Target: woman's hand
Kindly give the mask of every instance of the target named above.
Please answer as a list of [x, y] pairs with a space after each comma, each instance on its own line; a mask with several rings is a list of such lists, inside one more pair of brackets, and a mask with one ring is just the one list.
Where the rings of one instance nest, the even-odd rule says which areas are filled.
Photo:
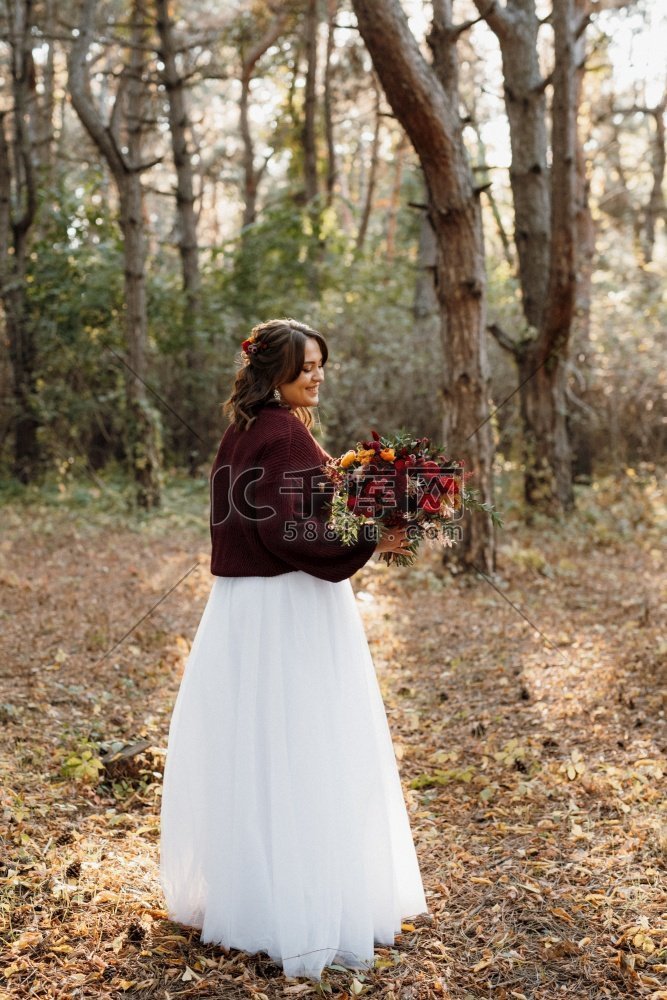
[[391, 552], [399, 554], [407, 554], [409, 549], [409, 541], [407, 537], [407, 529], [404, 527], [394, 527], [396, 528], [383, 529], [381, 536], [375, 551], [376, 553]]

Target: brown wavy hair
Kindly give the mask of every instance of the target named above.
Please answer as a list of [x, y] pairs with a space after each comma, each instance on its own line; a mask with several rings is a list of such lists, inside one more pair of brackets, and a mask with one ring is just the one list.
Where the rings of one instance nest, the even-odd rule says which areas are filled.
[[[261, 349], [249, 356], [242, 355], [240, 369], [237, 373], [230, 397], [223, 403], [223, 412], [238, 429], [243, 430], [251, 426], [261, 408], [274, 399], [274, 389], [281, 384], [294, 381], [299, 375], [304, 363], [306, 342], [309, 337], [317, 340], [322, 354], [322, 364], [326, 363], [328, 356], [328, 347], [323, 336], [305, 324], [289, 318], [271, 320], [253, 327], [252, 335], [257, 343], [263, 345]], [[298, 407], [293, 412], [309, 428], [314, 424], [310, 407]]]

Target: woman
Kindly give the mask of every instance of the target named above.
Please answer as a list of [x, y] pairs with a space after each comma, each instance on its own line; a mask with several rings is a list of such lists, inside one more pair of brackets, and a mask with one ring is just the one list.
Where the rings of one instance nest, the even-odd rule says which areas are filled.
[[403, 917], [425, 912], [427, 908], [383, 703], [349, 577], [377, 552], [403, 550], [406, 535], [362, 536], [353, 546], [344, 545], [327, 529], [325, 480], [320, 468], [328, 457], [309, 432], [329, 351], [322, 335], [294, 320], [274, 320], [256, 327], [243, 345], [244, 361], [224, 410], [232, 420], [223, 436], [211, 474], [212, 588], [185, 668], [170, 725], [161, 810], [160, 877], [171, 919], [201, 929], [201, 941], [267, 954], [290, 975], [319, 979], [324, 966], [334, 963], [360, 969], [373, 965], [374, 944], [393, 944]]

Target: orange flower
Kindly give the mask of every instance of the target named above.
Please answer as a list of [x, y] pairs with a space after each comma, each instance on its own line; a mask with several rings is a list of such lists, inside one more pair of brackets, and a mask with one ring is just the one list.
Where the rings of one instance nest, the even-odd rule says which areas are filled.
[[380, 451], [380, 457], [386, 461], [393, 462], [395, 458], [395, 452], [393, 448], [387, 448]]
[[375, 458], [376, 453], [374, 449], [359, 449], [356, 454], [356, 458], [363, 464], [368, 464], [371, 460]]
[[353, 450], [348, 450], [342, 457], [340, 461], [341, 467], [346, 468], [352, 464], [357, 458], [357, 453]]

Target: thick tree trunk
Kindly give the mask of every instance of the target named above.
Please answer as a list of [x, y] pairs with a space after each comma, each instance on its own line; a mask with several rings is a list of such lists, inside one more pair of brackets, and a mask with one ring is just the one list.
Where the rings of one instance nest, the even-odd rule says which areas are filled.
[[554, 94], [552, 108], [552, 167], [548, 168], [545, 86], [539, 66], [538, 33], [540, 24], [534, 0], [507, 0], [505, 7], [476, 0], [476, 6], [498, 38], [502, 56], [506, 110], [509, 124], [512, 159], [510, 175], [515, 215], [515, 241], [518, 254], [523, 310], [534, 337], [515, 342], [492, 325], [500, 344], [512, 351], [518, 366], [523, 431], [524, 493], [528, 504], [555, 514], [573, 505], [571, 456], [567, 433], [566, 366], [568, 346], [575, 318], [576, 271], [575, 250], [575, 216], [578, 204], [580, 226], [586, 225], [587, 197], [584, 172], [583, 185], [577, 186], [577, 146], [576, 119], [581, 80], [577, 57], [583, 66], [583, 13], [580, 9], [582, 0], [560, 0], [553, 5], [552, 20], [555, 36]]
[[504, 8], [496, 4], [489, 5], [488, 0], [475, 0], [478, 9], [498, 38], [502, 57], [505, 106], [509, 124], [511, 151], [510, 180], [513, 198], [515, 221], [515, 240], [518, 256], [524, 314], [530, 326], [538, 330], [541, 320], [541, 312], [547, 289], [549, 270], [550, 212], [549, 176], [547, 158], [548, 144], [545, 87], [540, 69], [537, 39], [539, 23], [535, 8], [535, 0], [509, 0]]
[[[584, 418], [584, 410], [577, 392], [585, 391], [590, 381], [592, 353], [590, 334], [592, 291], [596, 236], [595, 224], [590, 205], [590, 181], [586, 154], [581, 136], [576, 134], [576, 239], [575, 243], [577, 283], [575, 312], [572, 330], [572, 357], [567, 367], [566, 401], [568, 405], [568, 435], [572, 450], [572, 480], [590, 481], [593, 474], [593, 450], [591, 446], [591, 429], [589, 417]], [[582, 30], [577, 40], [575, 56], [577, 89], [576, 106], [581, 107], [585, 75], [586, 53], [586, 35]], [[580, 23], [589, 16], [590, 0], [575, 0], [575, 10]], [[576, 393], [568, 384], [576, 377]]]
[[148, 29], [141, 0], [133, 0], [132, 10], [131, 43], [127, 73], [127, 106], [126, 117], [128, 162], [120, 195], [120, 218], [124, 239], [125, 273], [125, 297], [128, 361], [132, 372], [127, 373], [127, 396], [130, 409], [129, 436], [134, 476], [138, 489], [137, 496], [140, 506], [149, 509], [160, 505], [160, 452], [159, 433], [155, 412], [149, 403], [144, 383], [147, 372], [146, 236], [141, 171], [145, 101], [145, 85], [143, 77], [148, 43]]
[[40, 425], [35, 403], [37, 356], [37, 347], [34, 331], [28, 319], [25, 298], [25, 271], [28, 228], [12, 223], [10, 211], [10, 183], [9, 150], [5, 133], [5, 114], [0, 116], [0, 286], [12, 374], [14, 417], [12, 423], [14, 448], [12, 466], [13, 474], [24, 484], [34, 481], [39, 470], [40, 451], [37, 433]]
[[155, 0], [156, 20], [160, 42], [159, 54], [163, 67], [161, 77], [167, 92], [172, 152], [176, 176], [176, 203], [178, 238], [184, 300], [182, 326], [185, 342], [184, 414], [187, 426], [181, 424], [179, 433], [187, 454], [190, 474], [196, 475], [201, 456], [200, 450], [205, 432], [202, 424], [198, 388], [198, 378], [202, 363], [198, 346], [201, 284], [193, 167], [188, 141], [189, 122], [186, 105], [185, 82], [178, 68], [176, 56], [177, 47], [169, 7], [169, 0]]
[[5, 315], [5, 323], [12, 374], [14, 413], [12, 424], [14, 442], [13, 473], [23, 484], [33, 481], [39, 472], [40, 452], [38, 433], [40, 423], [35, 400], [37, 369], [37, 346], [35, 332], [29, 320], [26, 302], [26, 262], [29, 233], [35, 220], [37, 209], [37, 189], [34, 146], [31, 135], [35, 122], [35, 69], [32, 54], [33, 5], [31, 0], [16, 0], [9, 12], [9, 37], [11, 60], [11, 91], [13, 102], [11, 117], [11, 141], [7, 134], [8, 112], [0, 113], [0, 293]]
[[[448, 36], [449, 50], [440, 52], [439, 62], [445, 71], [436, 73], [423, 57], [398, 0], [352, 0], [359, 27], [391, 107], [408, 134], [421, 161], [428, 193], [428, 211], [438, 247], [437, 288], [445, 362], [443, 385], [445, 403], [443, 424], [445, 444], [451, 456], [464, 459], [466, 468], [474, 470], [475, 484], [485, 502], [493, 502], [492, 460], [493, 452], [488, 403], [490, 375], [486, 355], [485, 271], [480, 207], [463, 142], [456, 81], [456, 58], [453, 35]], [[490, 516], [480, 513], [469, 518], [458, 556], [463, 565], [491, 572], [495, 561], [494, 534]], [[445, 31], [452, 18], [449, 0], [439, 0], [434, 6], [434, 26], [438, 20]]]
[[571, 457], [566, 428], [565, 367], [560, 361], [554, 366], [544, 360], [542, 353], [534, 347], [521, 353], [518, 362], [519, 378], [524, 384], [520, 392], [520, 410], [523, 429], [524, 497], [529, 506], [552, 515], [571, 507], [572, 485]]
[[[576, 292], [577, 99], [576, 34], [575, 0], [560, 0], [554, 7], [552, 17], [555, 51], [552, 114], [551, 229], [549, 280], [537, 341], [526, 352], [531, 368], [539, 366], [539, 370], [521, 386], [521, 408], [524, 419], [525, 464], [526, 468], [525, 495], [529, 504], [556, 513], [573, 507], [571, 454], [567, 436], [565, 391], [567, 350], [574, 319]], [[520, 377], [527, 374], [524, 355]]]
[[125, 275], [124, 285], [125, 297], [125, 323], [127, 335], [127, 367], [124, 372], [127, 409], [127, 449], [137, 490], [137, 503], [148, 510], [160, 505], [160, 438], [154, 412], [149, 403], [143, 379], [147, 371], [146, 345], [147, 339], [145, 267], [146, 251], [143, 217], [143, 193], [139, 173], [129, 173], [120, 193], [120, 221], [124, 243]]
[[[109, 125], [105, 125], [93, 101], [87, 64], [87, 55], [93, 39], [93, 17], [97, 0], [84, 0], [78, 35], [71, 48], [69, 60], [69, 86], [73, 105], [82, 123], [108, 164], [118, 190], [120, 205], [120, 223], [123, 236], [125, 309], [124, 318], [127, 352], [126, 385], [127, 416], [126, 420], [127, 450], [139, 505], [149, 510], [160, 503], [161, 444], [158, 417], [148, 400], [145, 384], [147, 373], [147, 328], [145, 274], [146, 251], [141, 158], [144, 96], [143, 67], [147, 49], [146, 26], [139, 0], [134, 0], [131, 13], [131, 44], [128, 64], [124, 69]], [[122, 151], [119, 136], [123, 94], [125, 99], [125, 123], [127, 152]]]
[[200, 305], [200, 286], [199, 255], [192, 162], [187, 136], [189, 125], [185, 95], [185, 82], [178, 70], [176, 59], [176, 47], [168, 0], [155, 0], [160, 47], [159, 54], [164, 67], [161, 76], [167, 91], [170, 132], [176, 179], [176, 204], [178, 217], [179, 249], [186, 306], [185, 320], [191, 334], [196, 328]]

